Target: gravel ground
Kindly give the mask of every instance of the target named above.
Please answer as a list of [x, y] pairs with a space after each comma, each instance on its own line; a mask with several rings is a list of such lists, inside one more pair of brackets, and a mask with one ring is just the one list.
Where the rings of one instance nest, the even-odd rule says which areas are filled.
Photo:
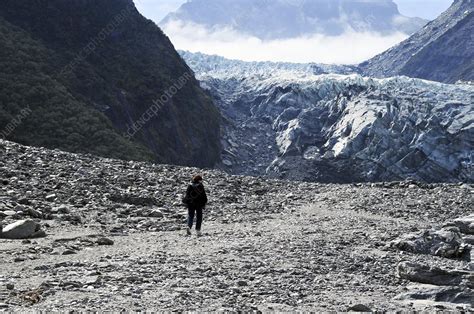
[[[469, 261], [465, 259], [452, 259], [401, 252], [390, 247], [389, 243], [404, 234], [443, 224], [453, 219], [473, 213], [474, 188], [470, 185], [428, 185], [410, 182], [346, 185], [327, 185], [231, 176], [221, 172], [163, 165], [119, 161], [22, 146], [8, 142], [0, 142], [0, 177], [2, 181], [0, 199], [0, 222], [4, 225], [20, 219], [33, 218], [42, 225], [47, 234], [45, 238], [24, 241], [0, 239], [0, 305], [0, 309], [19, 311], [32, 310], [183, 310], [343, 311], [356, 304], [363, 304], [375, 310], [466, 308], [462, 305], [400, 301], [393, 298], [406, 290], [412, 283], [397, 277], [396, 266], [402, 261], [467, 270]], [[197, 171], [203, 174], [210, 201], [206, 211], [202, 238], [184, 236], [185, 210], [180, 203], [188, 178]]]

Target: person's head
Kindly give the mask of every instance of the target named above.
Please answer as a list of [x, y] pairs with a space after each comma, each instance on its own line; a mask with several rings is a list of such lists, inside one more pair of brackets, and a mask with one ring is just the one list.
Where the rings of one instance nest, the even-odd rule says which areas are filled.
[[194, 175], [192, 178], [192, 182], [195, 183], [200, 183], [204, 180], [203, 179], [201, 175]]

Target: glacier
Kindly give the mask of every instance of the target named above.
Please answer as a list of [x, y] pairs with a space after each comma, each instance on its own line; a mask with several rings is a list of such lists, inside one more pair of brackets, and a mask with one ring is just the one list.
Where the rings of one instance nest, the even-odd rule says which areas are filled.
[[412, 180], [428, 182], [474, 182], [474, 86], [466, 84], [446, 84], [401, 76], [379, 79], [361, 76], [357, 67], [347, 66], [261, 62], [246, 62], [181, 51], [181, 55], [196, 74], [203, 88], [207, 90], [222, 113], [224, 121], [222, 129], [222, 169], [234, 174], [263, 175], [278, 178], [337, 183]]

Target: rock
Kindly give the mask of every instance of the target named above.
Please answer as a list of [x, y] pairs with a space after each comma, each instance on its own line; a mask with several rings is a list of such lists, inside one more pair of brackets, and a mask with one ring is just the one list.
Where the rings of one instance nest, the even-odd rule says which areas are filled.
[[8, 211], [4, 211], [3, 214], [4, 215], [8, 217], [9, 216], [13, 216], [17, 214], [17, 212], [12, 210], [6, 210]]
[[98, 285], [102, 283], [102, 277], [98, 276], [94, 276], [89, 278], [88, 278], [84, 284], [86, 286], [93, 286]]
[[25, 197], [23, 197], [19, 199], [18, 202], [19, 204], [26, 205], [30, 205], [30, 203], [31, 203], [29, 199]]
[[248, 283], [246, 281], [240, 280], [237, 282], [237, 286], [241, 287], [248, 286]]
[[64, 214], [62, 217], [62, 219], [69, 221], [74, 224], [77, 224], [82, 222], [82, 217], [78, 214]]
[[469, 268], [471, 271], [474, 271], [474, 249], [471, 249], [470, 255], [470, 259]]
[[407, 301], [411, 302], [415, 300], [425, 300], [435, 302], [443, 302], [457, 304], [466, 304], [470, 306], [474, 306], [474, 291], [468, 288], [454, 287], [442, 287], [427, 285], [422, 285], [420, 286], [409, 287], [409, 291], [399, 295], [394, 298], [396, 300]]
[[56, 194], [50, 194], [48, 195], [44, 198], [48, 201], [54, 201], [52, 200], [56, 199]]
[[28, 208], [27, 211], [27, 212], [31, 217], [40, 219], [43, 218], [43, 214], [39, 211], [36, 210], [32, 208]]
[[74, 250], [70, 249], [65, 249], [67, 250], [63, 251], [62, 255], [73, 255], [78, 253]]
[[11, 239], [23, 239], [43, 237], [47, 235], [41, 229], [39, 224], [31, 220], [21, 220], [14, 223], [10, 224], [3, 228], [1, 235], [2, 238]]
[[100, 237], [102, 238], [97, 239], [96, 243], [99, 245], [104, 246], [109, 246], [114, 245], [114, 241], [110, 239], [104, 237]]
[[474, 246], [474, 235], [467, 235], [463, 237], [463, 241], [467, 244], [472, 245], [470, 246]]
[[164, 216], [163, 212], [161, 210], [157, 209], [154, 209], [150, 211], [148, 215], [150, 217], [159, 218], [163, 218]]
[[14, 284], [10, 283], [9, 282], [6, 286], [6, 289], [9, 290], [13, 290], [14, 288]]
[[469, 216], [457, 219], [454, 222], [461, 232], [467, 234], [474, 234], [474, 214]]
[[57, 207], [52, 207], [54, 208], [50, 211], [53, 213], [67, 214], [70, 213], [70, 210], [68, 206], [64, 204], [61, 205]]
[[365, 305], [361, 304], [357, 304], [357, 305], [352, 306], [346, 310], [349, 312], [372, 312], [371, 308], [370, 308]]
[[431, 267], [411, 262], [401, 262], [397, 268], [399, 277], [414, 282], [442, 286], [456, 286], [464, 284], [472, 288], [474, 287], [474, 273], [468, 271], [446, 270], [435, 267]]
[[114, 202], [119, 203], [142, 206], [149, 206], [158, 205], [158, 204], [157, 200], [153, 197], [146, 197], [127, 194], [115, 194], [110, 196], [109, 195], [109, 199]]
[[232, 161], [228, 160], [229, 159], [224, 159], [222, 163], [225, 165], [230, 167], [234, 165], [233, 164]]
[[440, 230], [427, 230], [419, 233], [409, 234], [400, 239], [393, 241], [391, 245], [401, 250], [419, 254], [426, 254], [450, 258], [461, 257], [468, 249], [463, 240], [459, 229], [455, 227], [446, 227]]
[[48, 265], [42, 265], [34, 267], [34, 270], [44, 271], [49, 269], [51, 267]]
[[9, 308], [9, 305], [4, 303], [0, 303], [0, 309], [4, 309]]

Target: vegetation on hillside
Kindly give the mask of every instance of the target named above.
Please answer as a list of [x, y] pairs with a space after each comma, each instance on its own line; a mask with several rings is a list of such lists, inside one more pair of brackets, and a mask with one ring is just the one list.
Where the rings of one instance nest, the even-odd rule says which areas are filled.
[[[54, 0], [48, 1], [6, 0], [0, 11], [0, 67], [0, 128], [8, 123], [22, 108], [29, 107], [33, 111], [7, 138], [21, 143], [78, 152], [88, 152], [104, 156], [127, 159], [148, 160], [152, 159], [161, 162], [201, 166], [211, 166], [219, 159], [219, 113], [209, 98], [200, 88], [191, 71], [176, 52], [168, 39], [154, 23], [142, 17], [129, 0], [119, 0], [112, 2], [104, 0], [68, 1]], [[128, 140], [126, 134], [131, 125], [142, 117], [184, 74], [189, 80], [161, 106], [159, 111]]]
[[4, 127], [26, 108], [32, 111], [23, 120], [21, 124], [10, 133], [7, 138], [24, 144], [56, 148], [74, 152], [92, 153], [99, 155], [125, 159], [153, 159], [150, 151], [144, 147], [126, 140], [115, 130], [107, 117], [72, 95], [67, 88], [53, 77], [54, 69], [53, 64], [55, 53], [45, 48], [39, 41], [33, 39], [25, 32], [0, 18], [0, 38], [2, 45], [0, 52], [0, 114], [0, 126]]

